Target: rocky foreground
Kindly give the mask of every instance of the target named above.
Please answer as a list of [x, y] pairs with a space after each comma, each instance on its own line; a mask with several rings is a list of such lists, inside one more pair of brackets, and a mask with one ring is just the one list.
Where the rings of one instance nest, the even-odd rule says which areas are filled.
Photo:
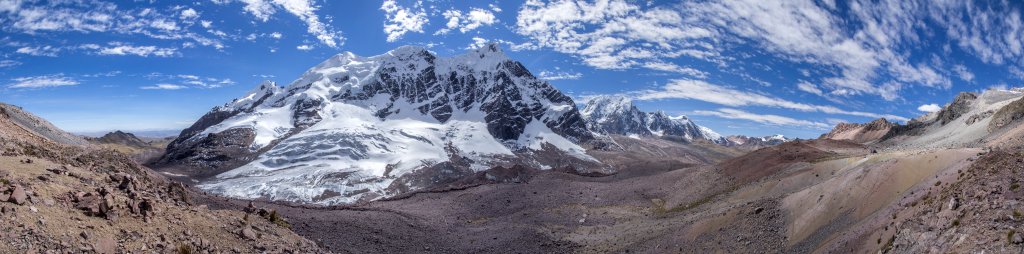
[[179, 183], [172, 182], [133, 161], [129, 156], [113, 150], [81, 145], [59, 143], [38, 134], [32, 129], [39, 126], [24, 126], [25, 121], [16, 122], [11, 115], [24, 113], [6, 110], [7, 105], [3, 105], [5, 110], [0, 111], [0, 253], [152, 253], [322, 253], [316, 244], [297, 235], [289, 229], [290, 225], [274, 211], [253, 208], [245, 210], [212, 210], [192, 202], [198, 195]]

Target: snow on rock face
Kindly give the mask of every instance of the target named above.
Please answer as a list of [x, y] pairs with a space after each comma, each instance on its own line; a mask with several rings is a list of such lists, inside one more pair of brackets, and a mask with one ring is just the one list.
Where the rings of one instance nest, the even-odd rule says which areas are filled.
[[697, 125], [685, 116], [672, 117], [661, 111], [650, 113], [640, 111], [629, 98], [622, 96], [600, 96], [591, 99], [581, 112], [586, 120], [589, 128], [596, 132], [606, 134], [615, 134], [638, 137], [643, 136], [678, 136], [690, 141], [701, 139], [721, 144], [727, 141], [721, 135], [708, 128]]
[[[501, 165], [520, 164], [540, 168], [583, 165], [571, 163], [597, 163], [579, 144], [593, 139], [573, 101], [549, 84], [533, 76], [522, 64], [509, 59], [493, 44], [458, 56], [442, 59], [421, 47], [403, 46], [378, 56], [361, 57], [351, 53], [338, 54], [305, 72], [299, 79], [283, 89], [262, 85], [245, 96], [211, 112], [235, 112], [230, 116], [183, 140], [200, 140], [213, 134], [236, 129], [252, 130], [254, 137], [248, 148], [257, 155], [248, 163], [220, 174], [200, 187], [226, 196], [327, 204], [347, 203], [397, 195], [404, 191], [421, 189], [430, 186], [395, 186], [411, 183], [401, 179], [420, 169], [456, 160], [475, 172]], [[563, 159], [554, 162], [533, 158], [534, 153], [551, 152], [547, 147], [554, 147]]]
[[752, 137], [741, 135], [733, 135], [723, 138], [727, 141], [722, 145], [733, 147], [738, 147], [757, 148], [778, 145], [792, 140], [780, 134], [761, 137]]

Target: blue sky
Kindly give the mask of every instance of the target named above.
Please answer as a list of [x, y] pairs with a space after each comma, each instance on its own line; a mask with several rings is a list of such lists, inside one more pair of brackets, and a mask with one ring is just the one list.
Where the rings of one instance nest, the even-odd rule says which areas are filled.
[[309, 68], [332, 55], [346, 51], [365, 56], [380, 54], [401, 45], [421, 45], [443, 56], [457, 55], [485, 42], [498, 42], [509, 56], [524, 63], [533, 72], [580, 101], [596, 95], [617, 94], [633, 97], [644, 111], [663, 110], [673, 115], [683, 114], [723, 134], [768, 135], [772, 133], [812, 139], [838, 122], [866, 122], [879, 117], [902, 121], [936, 110], [959, 92], [1018, 87], [1024, 78], [1024, 28], [1019, 3], [1006, 1], [850, 1], [816, 0], [769, 1], [753, 0], [667, 1], [328, 1], [299, 0], [127, 1], [0, 1], [0, 101], [21, 106], [70, 131], [83, 132], [111, 130], [159, 130], [183, 128], [213, 107], [241, 95], [265, 79], [285, 86]]

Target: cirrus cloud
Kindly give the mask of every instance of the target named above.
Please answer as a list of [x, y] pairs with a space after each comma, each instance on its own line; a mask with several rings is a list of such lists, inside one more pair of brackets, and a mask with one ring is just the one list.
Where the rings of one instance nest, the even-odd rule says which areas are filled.
[[72, 86], [80, 84], [80, 82], [72, 78], [66, 77], [62, 74], [50, 74], [52, 75], [47, 75], [15, 78], [11, 79], [16, 83], [8, 84], [8, 88], [43, 88], [49, 87]]
[[867, 112], [843, 110], [832, 106], [819, 105], [797, 102], [753, 92], [739, 90], [698, 80], [676, 79], [658, 89], [634, 92], [634, 97], [641, 100], [674, 99], [687, 99], [698, 100], [731, 107], [752, 106], [759, 106], [788, 109], [806, 112], [818, 112], [828, 114], [846, 115], [873, 118], [886, 118], [891, 120], [904, 121], [910, 120], [908, 118], [889, 114], [879, 114]]
[[693, 115], [699, 115], [716, 116], [721, 118], [747, 120], [764, 124], [806, 127], [817, 129], [828, 129], [831, 125], [825, 123], [796, 119], [784, 116], [767, 114], [753, 113], [741, 110], [729, 108], [722, 108], [715, 111], [700, 110], [693, 112]]

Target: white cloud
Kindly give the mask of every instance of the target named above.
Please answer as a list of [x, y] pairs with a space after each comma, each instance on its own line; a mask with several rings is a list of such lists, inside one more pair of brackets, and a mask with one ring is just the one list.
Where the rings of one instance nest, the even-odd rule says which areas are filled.
[[722, 108], [715, 111], [707, 111], [703, 110], [694, 112], [693, 115], [706, 115], [715, 116], [728, 119], [737, 119], [753, 121], [764, 124], [775, 125], [793, 126], [808, 127], [816, 129], [828, 129], [831, 125], [825, 123], [796, 119], [788, 117], [776, 115], [767, 114], [753, 113], [736, 109], [726, 108]]
[[172, 84], [171, 84], [161, 83], [163, 84], [158, 84], [150, 86], [144, 86], [140, 87], [140, 89], [151, 90], [174, 90], [185, 89], [188, 87], [180, 85]]
[[943, 71], [949, 68], [939, 61], [922, 60], [948, 58], [949, 50], [941, 52], [921, 52], [923, 48], [952, 44], [990, 64], [1024, 65], [1019, 59], [1024, 58], [1024, 24], [1019, 7], [1006, 1], [977, 2], [971, 1], [887, 0], [858, 0], [841, 2], [812, 0], [774, 1], [752, 0], [683, 1], [680, 5], [657, 2], [639, 3], [622, 0], [591, 1], [575, 0], [529, 0], [519, 9], [515, 32], [525, 36], [537, 46], [576, 56], [588, 65], [604, 69], [622, 69], [643, 66], [650, 62], [668, 62], [683, 57], [719, 64], [740, 60], [731, 50], [740, 47], [799, 64], [810, 64], [818, 76], [809, 81], [825, 96], [876, 95], [886, 100], [897, 100], [901, 91], [916, 87], [950, 89], [953, 75], [965, 80], [974, 80], [969, 69], [954, 67], [953, 73]]
[[538, 78], [545, 80], [575, 80], [580, 78], [584, 75], [578, 72], [571, 72], [549, 71], [542, 71], [538, 74]]
[[143, 7], [135, 8], [123, 8], [112, 2], [96, 1], [3, 1], [0, 10], [0, 24], [4, 24], [4, 31], [19, 32], [31, 35], [43, 33], [64, 32], [75, 32], [84, 34], [97, 33], [107, 33], [135, 35], [164, 40], [189, 40], [202, 45], [217, 48], [224, 48], [223, 43], [217, 40], [204, 37], [188, 30], [195, 22], [191, 19], [186, 20], [182, 23], [175, 22], [185, 15], [192, 15], [188, 10], [180, 11], [176, 8], [169, 11]]
[[146, 57], [150, 56], [165, 57], [175, 56], [179, 54], [176, 48], [162, 48], [154, 46], [143, 46], [121, 45], [114, 45], [116, 46], [100, 48], [96, 53], [102, 55], [132, 55]]
[[837, 114], [876, 118], [883, 117], [891, 120], [906, 121], [908, 118], [893, 115], [844, 110], [831, 106], [817, 105], [795, 102], [779, 98], [752, 92], [742, 91], [709, 83], [701, 80], [694, 80], [678, 79], [672, 81], [658, 90], [648, 90], [635, 93], [636, 99], [645, 100], [668, 99], [693, 99], [732, 107], [749, 106], [760, 106], [789, 109], [807, 112], [819, 112], [829, 114]]
[[271, 38], [277, 39], [281, 39], [283, 37], [281, 33], [277, 32], [273, 32], [270, 34]]
[[480, 48], [487, 45], [489, 41], [486, 39], [478, 37], [472, 37], [474, 38], [470, 38], [474, 41], [468, 45], [466, 49], [475, 49]]
[[928, 104], [922, 105], [917, 108], [919, 111], [926, 112], [930, 112], [928, 113], [940, 111], [942, 109], [941, 106], [938, 105], [933, 103], [934, 104]]
[[820, 96], [824, 96], [824, 92], [815, 85], [805, 81], [802, 81], [797, 84], [797, 88], [802, 91], [806, 92]]
[[655, 70], [677, 73], [699, 78], [705, 78], [707, 75], [707, 73], [699, 70], [687, 67], [683, 67], [670, 62], [652, 61], [643, 64], [643, 67]]
[[6, 59], [4, 60], [0, 60], [0, 68], [5, 68], [17, 66], [21, 64], [21, 62], [13, 60]]
[[187, 20], [194, 19], [198, 18], [199, 16], [198, 12], [192, 8], [188, 8], [181, 11], [179, 18]]
[[314, 48], [310, 45], [300, 45], [296, 47], [297, 50], [304, 51], [308, 51], [313, 49]]
[[24, 47], [18, 48], [15, 52], [17, 53], [30, 55], [35, 56], [41, 56], [56, 57], [61, 50], [61, 48], [47, 45], [46, 46]]
[[487, 26], [495, 24], [497, 20], [496, 16], [489, 10], [477, 8], [471, 8], [470, 11], [464, 14], [462, 11], [452, 9], [445, 11], [442, 15], [447, 20], [446, 27], [437, 31], [435, 34], [445, 34], [456, 29], [462, 33], [468, 32], [483, 26]]
[[307, 32], [317, 38], [320, 42], [329, 47], [336, 47], [341, 46], [344, 42], [344, 38], [340, 32], [334, 30], [329, 26], [321, 21], [320, 17], [315, 13], [318, 8], [309, 0], [238, 0], [245, 4], [244, 10], [263, 22], [268, 21], [271, 16], [276, 13], [277, 8], [282, 9], [291, 14], [297, 17], [305, 23], [307, 27]]
[[529, 38], [539, 47], [550, 48], [556, 51], [576, 55], [586, 64], [601, 69], [625, 69], [640, 65], [646, 65], [652, 67], [664, 67], [664, 65], [649, 63], [668, 62], [662, 59], [708, 51], [709, 44], [693, 43], [702, 39], [710, 39], [712, 31], [688, 24], [680, 13], [672, 9], [660, 7], [646, 8], [620, 0], [602, 1], [591, 3], [584, 1], [554, 1], [547, 3], [537, 0], [529, 0], [519, 10], [517, 20], [516, 32]]
[[978, 57], [984, 62], [994, 64], [1001, 64], [1007, 61], [1016, 62], [1024, 56], [1024, 49], [1022, 49], [1024, 38], [1024, 21], [1021, 17], [1021, 12], [1015, 1], [994, 1], [979, 3], [971, 1], [929, 1], [928, 4], [918, 4], [919, 8], [914, 9], [914, 14], [928, 17], [933, 21], [940, 24], [941, 31], [950, 35], [958, 47]]
[[[210, 77], [204, 77], [196, 75], [184, 74], [173, 75], [158, 73], [152, 73], [145, 76], [148, 79], [160, 82], [159, 84], [169, 84], [177, 86], [185, 86], [183, 88], [191, 87], [200, 88], [217, 88], [237, 83], [230, 79], [222, 79]], [[145, 89], [176, 89], [169, 86], [160, 87], [159, 85], [155, 85], [150, 88], [142, 88]]]
[[387, 42], [393, 42], [399, 40], [405, 34], [409, 32], [415, 32], [422, 33], [424, 25], [428, 23], [426, 12], [421, 6], [422, 2], [417, 1], [415, 5], [411, 8], [406, 8], [398, 5], [395, 0], [385, 0], [379, 8], [385, 12], [385, 16], [384, 31], [387, 35]]
[[[715, 30], [723, 32], [722, 36], [735, 36], [753, 41], [769, 51], [793, 61], [811, 63], [827, 68], [838, 68], [838, 76], [822, 78], [822, 88], [827, 88], [840, 95], [877, 94], [888, 100], [898, 99], [898, 89], [891, 89], [906, 84], [913, 84], [947, 89], [952, 85], [949, 79], [923, 63], [910, 63], [907, 54], [902, 53], [898, 43], [915, 39], [891, 37], [906, 34], [915, 34], [911, 29], [915, 21], [903, 13], [909, 6], [903, 2], [891, 2], [884, 4], [869, 4], [851, 3], [851, 17], [837, 17], [811, 0], [780, 1], [728, 0], [705, 3], [688, 3], [683, 9], [701, 21], [712, 25]], [[901, 83], [878, 86], [877, 79], [889, 77]], [[849, 29], [850, 23], [862, 25], [861, 29]]]
[[962, 65], [954, 65], [952, 69], [954, 73], [956, 73], [960, 79], [961, 79], [965, 81], [972, 82], [974, 79], [974, 75], [966, 66]]
[[7, 86], [10, 88], [43, 88], [48, 87], [71, 86], [80, 84], [80, 82], [71, 78], [66, 77], [62, 74], [55, 74], [49, 75], [25, 77], [11, 79], [16, 82]]
[[251, 14], [263, 22], [269, 21], [270, 16], [274, 14], [276, 10], [272, 3], [270, 1], [262, 0], [238, 0], [246, 5], [242, 8], [247, 12]]
[[1015, 77], [1019, 79], [1020, 79], [1024, 80], [1024, 70], [1023, 70], [1020, 68], [1013, 66], [1012, 66], [1008, 68], [1009, 73]]

